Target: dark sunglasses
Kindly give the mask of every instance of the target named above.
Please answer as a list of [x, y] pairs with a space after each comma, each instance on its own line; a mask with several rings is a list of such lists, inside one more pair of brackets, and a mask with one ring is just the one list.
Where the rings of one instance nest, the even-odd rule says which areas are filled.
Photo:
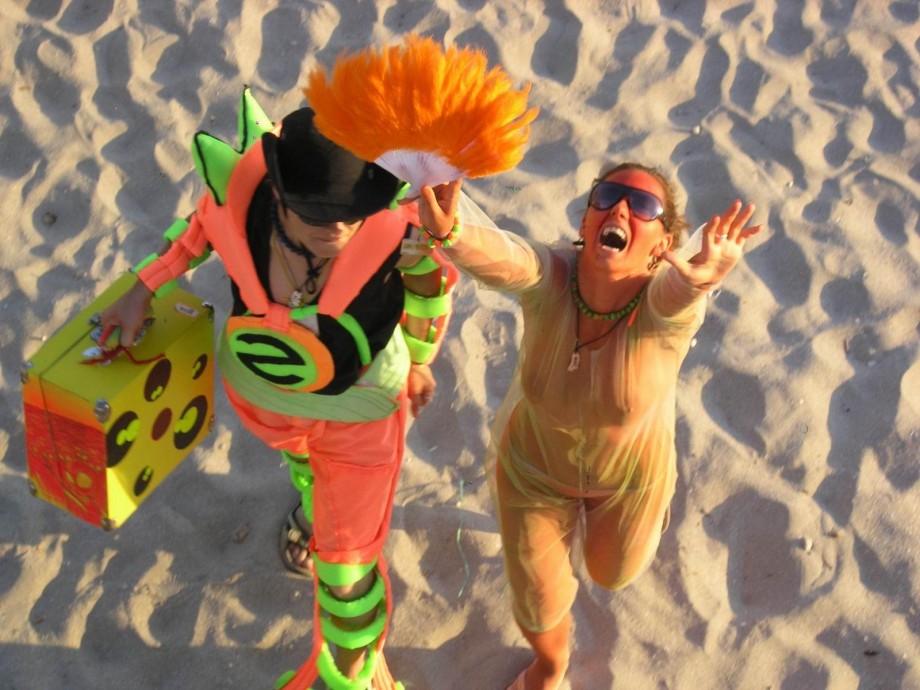
[[590, 193], [588, 203], [594, 209], [603, 211], [611, 208], [625, 198], [631, 213], [641, 220], [647, 222], [659, 219], [664, 219], [664, 208], [660, 199], [652, 193], [614, 182], [606, 181], [601, 181], [594, 186]]
[[281, 204], [284, 210], [291, 213], [301, 220], [304, 223], [311, 226], [322, 227], [332, 224], [327, 221], [323, 221], [306, 216], [296, 211], [287, 204], [282, 197]]

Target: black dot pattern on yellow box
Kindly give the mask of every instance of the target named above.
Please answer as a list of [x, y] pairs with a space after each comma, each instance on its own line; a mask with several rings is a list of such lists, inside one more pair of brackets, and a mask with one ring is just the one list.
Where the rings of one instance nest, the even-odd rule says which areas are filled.
[[137, 437], [140, 425], [138, 415], [132, 411], [126, 411], [111, 426], [106, 436], [107, 467], [114, 467], [124, 459]]
[[144, 388], [144, 397], [149, 402], [154, 402], [163, 395], [170, 380], [172, 369], [172, 365], [169, 359], [164, 358], [156, 362], [149, 372]]
[[206, 397], [202, 395], [193, 399], [185, 408], [174, 425], [174, 444], [177, 449], [181, 450], [191, 445], [206, 422], [208, 415], [208, 402]]

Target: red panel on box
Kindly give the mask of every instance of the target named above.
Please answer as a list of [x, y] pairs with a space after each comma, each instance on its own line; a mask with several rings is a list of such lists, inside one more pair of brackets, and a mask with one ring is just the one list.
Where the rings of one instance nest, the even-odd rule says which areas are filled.
[[[54, 414], [26, 405], [25, 409], [27, 434], [26, 443], [30, 475], [43, 497], [80, 518], [99, 526], [103, 524], [103, 508], [106, 504], [106, 452], [105, 439], [98, 429], [81, 424], [67, 417]], [[49, 429], [54, 429], [53, 436]]]

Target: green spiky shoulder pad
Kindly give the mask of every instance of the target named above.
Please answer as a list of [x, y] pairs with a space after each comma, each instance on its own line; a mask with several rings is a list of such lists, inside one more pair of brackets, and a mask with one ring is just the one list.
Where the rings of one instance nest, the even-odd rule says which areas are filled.
[[266, 132], [271, 130], [274, 125], [252, 94], [248, 86], [243, 89], [238, 117], [238, 132], [239, 148], [235, 149], [229, 144], [203, 131], [197, 132], [193, 138], [192, 153], [196, 170], [207, 186], [214, 200], [220, 205], [225, 204], [228, 185], [233, 171], [245, 152]]

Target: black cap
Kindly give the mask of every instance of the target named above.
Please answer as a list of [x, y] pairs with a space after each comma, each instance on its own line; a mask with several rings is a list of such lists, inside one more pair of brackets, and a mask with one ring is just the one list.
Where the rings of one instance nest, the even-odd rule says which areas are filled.
[[283, 118], [280, 134], [265, 133], [262, 138], [264, 155], [270, 180], [278, 191], [285, 206], [313, 224], [352, 222], [369, 216], [387, 207], [393, 200], [400, 186], [399, 179], [374, 163], [364, 161], [321, 135], [314, 125], [314, 111], [306, 106]]

